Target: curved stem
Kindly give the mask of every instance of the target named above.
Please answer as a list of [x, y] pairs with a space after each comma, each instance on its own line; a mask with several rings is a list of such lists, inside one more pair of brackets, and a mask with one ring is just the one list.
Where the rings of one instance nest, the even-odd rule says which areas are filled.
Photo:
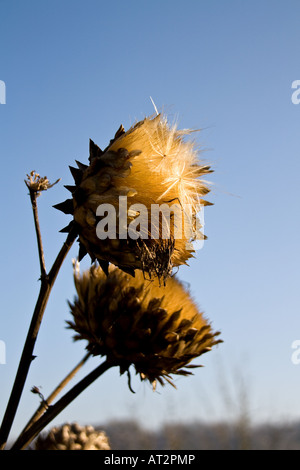
[[34, 359], [33, 352], [40, 326], [47, 303], [56, 278], [65, 258], [77, 236], [78, 235], [74, 227], [70, 232], [57, 257], [50, 271], [48, 276], [42, 277], [40, 290], [39, 294], [28, 332], [19, 364], [15, 380], [1, 426], [0, 433], [0, 450], [4, 450], [15, 416], [20, 400], [32, 360]]
[[77, 373], [83, 366], [91, 355], [89, 351], [83, 358], [69, 373], [58, 385], [53, 391], [45, 400], [43, 399], [39, 407], [29, 421], [23, 430], [20, 434], [20, 438], [24, 432], [28, 430], [32, 425], [35, 422], [40, 418], [45, 411], [68, 383], [70, 382]]
[[10, 450], [24, 450], [41, 431], [43, 429], [63, 410], [75, 399], [90, 385], [105, 372], [116, 364], [112, 363], [113, 362], [105, 361], [85, 377], [53, 405], [49, 407], [39, 420], [32, 424], [32, 426], [19, 437]]

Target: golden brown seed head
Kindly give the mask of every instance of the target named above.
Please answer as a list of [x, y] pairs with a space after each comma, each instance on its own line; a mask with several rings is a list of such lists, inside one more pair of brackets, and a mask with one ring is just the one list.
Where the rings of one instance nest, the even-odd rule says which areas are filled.
[[220, 341], [216, 339], [219, 334], [212, 331], [211, 326], [200, 312], [188, 293], [180, 282], [173, 277], [167, 280], [165, 286], [160, 286], [157, 279], [151, 281], [145, 280], [141, 272], [137, 271], [135, 279], [117, 268], [111, 268], [107, 277], [100, 268], [93, 265], [90, 270], [86, 271], [81, 275], [75, 270], [75, 284], [78, 295], [70, 306], [73, 320], [67, 323], [76, 333], [73, 339], [88, 340], [87, 349], [94, 355], [106, 356], [107, 360], [120, 367], [120, 372], [125, 373], [132, 364], [142, 380], [147, 379], [155, 386], [157, 381], [163, 385], [165, 380], [173, 384], [170, 379], [171, 374], [187, 375], [192, 373], [188, 371], [190, 362], [209, 350]]
[[76, 423], [68, 424], [68, 423], [58, 427], [54, 427], [47, 433], [41, 433], [35, 442], [34, 450], [110, 450], [109, 441], [104, 431], [97, 431], [91, 426], [81, 426]]
[[[78, 231], [81, 251], [79, 259], [88, 253], [94, 262], [96, 258], [106, 271], [110, 262], [132, 275], [135, 269], [140, 269], [152, 276], [165, 278], [172, 272], [172, 267], [186, 264], [188, 259], [193, 256], [193, 249], [190, 244], [191, 240], [204, 236], [196, 229], [197, 213], [206, 202], [202, 198], [209, 192], [208, 185], [200, 178], [211, 171], [209, 167], [199, 162], [198, 155], [194, 143], [185, 141], [184, 136], [192, 131], [178, 131], [175, 125], [170, 126], [165, 117], [159, 115], [154, 118], [146, 118], [136, 124], [125, 133], [122, 125], [104, 152], [91, 141], [89, 165], [84, 165], [78, 162], [78, 168], [70, 168], [76, 185], [67, 187], [72, 193], [72, 198], [54, 207], [72, 215]], [[107, 204], [112, 207], [115, 224], [115, 234], [103, 240], [99, 239], [96, 228], [105, 215], [97, 213], [98, 206]], [[169, 209], [169, 233], [162, 232], [166, 217], [160, 212], [156, 222], [152, 224], [153, 205]], [[129, 227], [134, 225], [139, 231], [139, 239], [133, 239], [129, 234]], [[120, 197], [126, 197], [125, 220], [121, 216]], [[141, 205], [148, 215], [146, 224], [142, 222]], [[186, 219], [187, 206], [191, 211]], [[177, 211], [175, 216], [174, 204]], [[181, 230], [177, 228], [182, 224]]]

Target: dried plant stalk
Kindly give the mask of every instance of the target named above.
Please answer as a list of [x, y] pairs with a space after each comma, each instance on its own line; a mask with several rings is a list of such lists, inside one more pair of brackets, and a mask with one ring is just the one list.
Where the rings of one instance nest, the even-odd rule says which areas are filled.
[[40, 432], [63, 410], [85, 390], [91, 384], [110, 368], [114, 366], [115, 364], [108, 361], [105, 361], [77, 384], [43, 414], [41, 418], [37, 421], [20, 437], [17, 440], [12, 447], [11, 450], [24, 450]]
[[89, 352], [84, 357], [59, 384], [53, 391], [46, 399], [42, 399], [41, 403], [39, 407], [29, 421], [21, 433], [20, 436], [31, 427], [33, 423], [37, 421], [51, 404], [63, 389], [74, 377], [86, 362], [91, 355]]
[[17, 411], [25, 383], [30, 367], [31, 363], [35, 356], [33, 354], [35, 344], [48, 300], [59, 271], [77, 235], [75, 230], [70, 231], [48, 275], [46, 272], [40, 231], [36, 200], [40, 192], [48, 189], [52, 186], [46, 177], [40, 178], [38, 174], [31, 172], [26, 183], [27, 187], [29, 188], [33, 211], [38, 242], [39, 254], [41, 270], [41, 283], [40, 290], [23, 349], [15, 379], [7, 406], [0, 429], [0, 450], [4, 449]]

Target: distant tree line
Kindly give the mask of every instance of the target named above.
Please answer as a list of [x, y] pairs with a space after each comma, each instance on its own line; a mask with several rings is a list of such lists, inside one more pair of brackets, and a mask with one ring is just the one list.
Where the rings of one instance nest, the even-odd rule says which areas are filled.
[[109, 439], [112, 450], [300, 450], [300, 423], [288, 424], [268, 424], [256, 426], [244, 426], [240, 423], [230, 424], [226, 423], [210, 424], [197, 423], [189, 424], [168, 424], [155, 431], [146, 430], [136, 421], [116, 421], [95, 427], [105, 431]]

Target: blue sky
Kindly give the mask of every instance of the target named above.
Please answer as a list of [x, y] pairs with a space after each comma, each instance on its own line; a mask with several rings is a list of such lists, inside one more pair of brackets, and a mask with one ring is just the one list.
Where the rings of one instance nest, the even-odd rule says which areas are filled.
[[[1, 205], [1, 255], [0, 340], [6, 344], [6, 365], [0, 365], [0, 417], [4, 411], [39, 289], [39, 267], [30, 202], [23, 181], [27, 172], [35, 170], [52, 181], [62, 177], [61, 183], [39, 198], [39, 211], [48, 269], [65, 239], [58, 231], [67, 224], [67, 218], [51, 207], [68, 196], [63, 184], [73, 184], [68, 168], [76, 160], [87, 162], [89, 137], [104, 148], [122, 122], [126, 129], [136, 120], [153, 113], [150, 95], [159, 109], [178, 119], [179, 127], [203, 129], [196, 137], [205, 157], [213, 166], [211, 201], [215, 204], [205, 210], [205, 231], [208, 239], [188, 268], [179, 269], [178, 277], [189, 283], [191, 291], [215, 328], [222, 331], [223, 344], [202, 359], [204, 367], [196, 372], [194, 377], [175, 380], [179, 390], [164, 388], [153, 394], [149, 386], [134, 380], [135, 396], [127, 388], [126, 379], [113, 370], [94, 384], [51, 424], [60, 424], [65, 421], [96, 424], [112, 419], [134, 417], [149, 427], [172, 421], [215, 420], [235, 417], [240, 405], [241, 382], [245, 385], [252, 421], [299, 420], [300, 365], [291, 363], [292, 342], [300, 338], [299, 241], [300, 106], [292, 103], [292, 81], [299, 79], [300, 6], [297, 0], [244, 2], [235, 0], [138, 1], [66, 0], [36, 1], [0, 0], [0, 79], [6, 83], [6, 105], [0, 105]], [[47, 308], [35, 351], [38, 357], [32, 365], [13, 431], [17, 432], [38, 405], [37, 396], [30, 393], [31, 385], [38, 385], [46, 396], [57, 383], [84, 355], [84, 344], [74, 344], [64, 322], [70, 318], [67, 303], [74, 295], [71, 259], [78, 254], [75, 244], [60, 273]], [[95, 359], [84, 370], [95, 367]], [[235, 405], [229, 407], [227, 395]]]

